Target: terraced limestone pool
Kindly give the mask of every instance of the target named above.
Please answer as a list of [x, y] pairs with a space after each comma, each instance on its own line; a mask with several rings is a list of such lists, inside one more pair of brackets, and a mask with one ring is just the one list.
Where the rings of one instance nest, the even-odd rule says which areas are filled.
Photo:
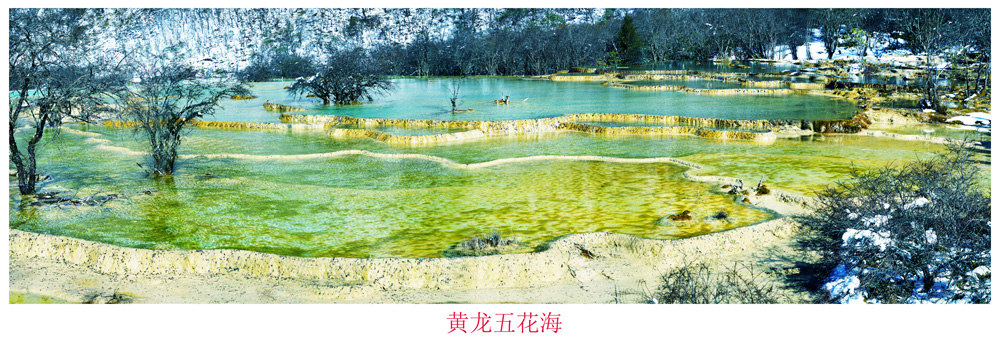
[[[202, 249], [231, 248], [298, 256], [381, 257], [440, 257], [452, 246], [473, 236], [496, 231], [522, 240], [521, 252], [535, 251], [559, 236], [585, 232], [616, 232], [657, 239], [688, 237], [757, 223], [775, 217], [771, 212], [738, 202], [711, 184], [687, 180], [682, 173], [737, 177], [749, 182], [763, 177], [768, 186], [806, 194], [843, 177], [850, 169], [929, 157], [940, 145], [856, 136], [827, 136], [763, 143], [680, 136], [669, 137], [609, 136], [570, 132], [485, 137], [471, 142], [414, 147], [392, 145], [365, 138], [335, 138], [322, 131], [252, 131], [191, 128], [182, 145], [176, 173], [170, 181], [147, 178], [136, 164], [144, 162], [143, 146], [128, 130], [75, 124], [43, 148], [39, 166], [52, 178], [43, 184], [41, 191], [64, 191], [79, 197], [112, 192], [123, 196], [100, 206], [63, 209], [23, 202], [14, 185], [10, 185], [10, 228], [67, 236], [125, 246], [158, 249]], [[852, 113], [819, 96], [782, 97], [767, 104], [748, 97], [666, 96], [662, 93], [631, 93], [587, 83], [571, 84], [482, 77], [462, 86], [470, 98], [490, 99], [496, 92], [527, 93], [530, 100], [504, 107], [486, 105], [479, 117], [449, 113], [442, 82], [402, 78], [394, 95], [368, 106], [322, 108], [284, 97], [281, 83], [255, 83], [254, 91], [261, 99], [228, 102], [214, 120], [277, 122], [277, 115], [260, 108], [264, 100], [310, 108], [306, 113], [449, 120], [545, 117], [615, 108], [622, 113], [659, 113], [661, 101], [689, 109], [688, 115], [720, 117], [769, 116], [771, 111], [792, 116], [810, 115], [829, 119]], [[662, 217], [690, 209], [695, 220], [687, 222], [658, 222]], [[729, 112], [722, 108], [673, 102], [689, 100], [715, 103], [743, 109]], [[391, 133], [415, 135], [450, 131], [386, 129]], [[414, 98], [428, 98], [432, 92], [443, 97], [436, 103], [410, 104]], [[721, 209], [729, 213], [727, 221], [710, 218]], [[820, 114], [808, 107], [827, 107]], [[528, 105], [535, 98], [544, 104]], [[14, 136], [24, 138], [28, 130]]]
[[[778, 119], [834, 120], [847, 118], [857, 113], [856, 105], [847, 101], [827, 97], [807, 95], [765, 96], [715, 96], [668, 92], [637, 92], [616, 90], [603, 85], [599, 82], [555, 82], [517, 78], [484, 77], [465, 80], [462, 85], [458, 108], [475, 110], [468, 113], [451, 113], [449, 87], [455, 78], [404, 78], [392, 80], [398, 89], [370, 104], [347, 106], [325, 106], [313, 98], [290, 98], [284, 89], [290, 82], [255, 83], [252, 89], [257, 99], [226, 102], [223, 109], [210, 119], [224, 121], [277, 122], [276, 114], [261, 110], [259, 105], [268, 102], [309, 109], [308, 114], [330, 114], [366, 118], [449, 120], [482, 120], [489, 121], [545, 118], [577, 113], [640, 114], [745, 120]], [[510, 96], [510, 105], [497, 105], [492, 101]]]

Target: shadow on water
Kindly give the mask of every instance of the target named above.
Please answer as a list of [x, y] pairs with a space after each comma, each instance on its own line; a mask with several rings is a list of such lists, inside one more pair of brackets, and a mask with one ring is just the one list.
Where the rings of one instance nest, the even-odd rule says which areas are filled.
[[146, 222], [150, 228], [143, 240], [151, 242], [162, 243], [173, 243], [179, 239], [182, 235], [177, 233], [176, 225], [185, 221], [176, 216], [183, 213], [181, 209], [184, 205], [181, 201], [173, 176], [153, 178], [153, 190], [148, 190], [142, 193], [152, 195], [152, 199], [148, 201], [141, 203], [139, 207]]
[[34, 205], [32, 199], [24, 199], [23, 196], [17, 204], [12, 204], [11, 207], [16, 207], [13, 212], [14, 212], [10, 221], [11, 228], [23, 228], [34, 229], [40, 226], [41, 213], [36, 205]]

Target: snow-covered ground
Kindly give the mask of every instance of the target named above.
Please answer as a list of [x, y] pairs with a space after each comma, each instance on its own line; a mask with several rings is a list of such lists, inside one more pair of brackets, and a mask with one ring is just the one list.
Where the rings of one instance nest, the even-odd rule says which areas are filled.
[[[849, 219], [858, 220], [860, 229], [847, 229], [842, 238], [842, 246], [845, 250], [857, 247], [872, 246], [881, 252], [898, 251], [896, 242], [889, 231], [873, 232], [865, 228], [875, 228], [888, 222], [891, 217], [892, 207], [887, 205], [885, 209], [888, 213], [869, 216], [863, 216], [847, 211]], [[869, 296], [868, 292], [862, 285], [859, 276], [867, 272], [867, 269], [856, 266], [852, 263], [842, 262], [833, 271], [823, 288], [835, 302], [849, 304], [880, 303], [880, 299]], [[973, 303], [973, 295], [984, 291], [971, 291], [964, 289], [960, 282], [954, 282], [946, 278], [940, 277], [935, 279], [934, 284], [929, 293], [921, 293], [921, 282], [917, 279], [909, 279], [906, 283], [912, 285], [912, 293], [905, 303], [961, 304]], [[986, 266], [979, 266], [964, 274], [973, 286], [980, 282], [985, 283], [985, 293], [989, 293], [991, 287], [990, 268]], [[925, 198], [919, 198], [900, 207], [905, 210], [922, 207], [931, 202]], [[923, 240], [928, 246], [937, 242], [937, 235], [933, 229], [928, 229]], [[942, 249], [941, 261], [948, 257], [947, 252], [956, 249]]]
[[[831, 59], [823, 41], [822, 32], [818, 29], [813, 29], [806, 43], [795, 47], [800, 60], [816, 61], [821, 60], [835, 60], [862, 61], [893, 64], [895, 66], [901, 66], [905, 65], [914, 66], [920, 65], [924, 60], [922, 56], [914, 55], [909, 49], [899, 47], [906, 43], [901, 39], [893, 40], [883, 33], [872, 39], [872, 46], [866, 49], [867, 55], [862, 57], [860, 48], [838, 46]], [[790, 62], [794, 61], [788, 45], [777, 46], [774, 59]]]

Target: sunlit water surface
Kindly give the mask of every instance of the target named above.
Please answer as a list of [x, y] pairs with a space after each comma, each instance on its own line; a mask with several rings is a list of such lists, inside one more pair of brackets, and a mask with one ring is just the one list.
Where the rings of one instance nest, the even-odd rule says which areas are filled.
[[[771, 186], [806, 192], [843, 177], [852, 168], [929, 156], [925, 145], [843, 136], [804, 141], [781, 141], [768, 145], [688, 137], [666, 138], [607, 138], [578, 133], [556, 133], [528, 138], [497, 138], [454, 145], [418, 148], [397, 148], [366, 139], [334, 140], [321, 133], [258, 132], [192, 129], [181, 148], [183, 154], [237, 154], [232, 158], [181, 158], [174, 180], [154, 180], [142, 174], [143, 157], [101, 144], [142, 152], [143, 147], [128, 131], [89, 127], [109, 142], [96, 142], [90, 137], [64, 132], [43, 150], [42, 167], [55, 178], [43, 184], [43, 189], [60, 187], [84, 196], [110, 191], [127, 196], [98, 207], [56, 209], [50, 206], [22, 206], [15, 187], [11, 186], [11, 227], [41, 233], [69, 236], [131, 247], [162, 249], [198, 249], [231, 248], [298, 256], [379, 257], [438, 257], [449, 247], [472, 236], [495, 231], [518, 238], [526, 245], [520, 251], [530, 251], [559, 236], [584, 232], [614, 232], [661, 239], [693, 236], [743, 226], [773, 218], [771, 213], [738, 203], [712, 185], [684, 179], [680, 174], [689, 169], [671, 164], [627, 164], [590, 161], [548, 160], [505, 164], [475, 169], [452, 168], [437, 161], [421, 159], [383, 159], [355, 155], [304, 160], [276, 159], [241, 159], [241, 155], [313, 154], [355, 149], [384, 153], [426, 154], [464, 164], [538, 155], [599, 155], [624, 158], [677, 157], [707, 166], [694, 174], [736, 176], [748, 181], [763, 177]], [[696, 219], [688, 222], [656, 223], [662, 217], [689, 209]], [[722, 222], [710, 216], [723, 209], [731, 216]]]
[[[830, 120], [847, 118], [856, 113], [856, 106], [848, 101], [813, 95], [713, 95], [682, 93], [671, 91], [632, 91], [606, 86], [598, 82], [555, 82], [525, 78], [495, 77], [477, 77], [462, 80], [458, 104], [458, 109], [474, 109], [467, 113], [451, 113], [450, 90], [460, 79], [454, 78], [403, 78], [391, 79], [397, 89], [383, 95], [373, 102], [361, 105], [325, 106], [317, 98], [291, 97], [283, 88], [292, 82], [275, 82], [255, 83], [252, 89], [257, 99], [235, 101], [223, 100], [224, 109], [208, 119], [224, 121], [277, 122], [278, 113], [264, 111], [261, 104], [268, 102], [309, 109], [295, 114], [329, 114], [368, 118], [418, 119], [441, 120], [508, 120], [546, 118], [576, 113], [612, 113], [735, 119], [739, 120], [778, 119]], [[497, 105], [494, 100], [510, 97], [510, 105]], [[679, 82], [695, 85], [706, 85], [710, 82]]]
[[[145, 146], [130, 130], [74, 125], [76, 129], [99, 134], [95, 137], [66, 132], [42, 144], [39, 168], [53, 178], [42, 183], [40, 191], [63, 190], [80, 197], [113, 193], [123, 196], [98, 207], [54, 207], [23, 204], [13, 179], [10, 186], [10, 228], [98, 241], [117, 245], [156, 249], [239, 249], [298, 256], [381, 257], [440, 257], [450, 247], [474, 236], [496, 231], [524, 242], [519, 252], [535, 251], [557, 237], [581, 232], [614, 232], [659, 239], [688, 237], [744, 226], [774, 218], [772, 213], [737, 202], [710, 184], [686, 180], [681, 173], [737, 177], [751, 183], [762, 180], [771, 187], [807, 194], [845, 177], [851, 170], [927, 158], [944, 148], [936, 144], [854, 136], [821, 136], [764, 143], [685, 137], [610, 137], [571, 132], [485, 138], [458, 143], [419, 147], [393, 146], [366, 138], [336, 139], [323, 132], [244, 131], [190, 128], [179, 150], [181, 154], [173, 180], [155, 180], [145, 175]], [[475, 108], [473, 113], [452, 114], [446, 96], [454, 78], [395, 78], [396, 90], [371, 104], [325, 107], [308, 98], [289, 98], [283, 88], [288, 82], [255, 83], [252, 89], [259, 99], [223, 102], [224, 109], [209, 119], [227, 121], [278, 122], [278, 114], [262, 110], [265, 101], [307, 108], [302, 114], [334, 114], [361, 117], [460, 120], [500, 120], [550, 117], [574, 113], [632, 113], [739, 119], [834, 119], [850, 116], [857, 109], [849, 102], [817, 96], [714, 96], [664, 92], [629, 91], [593, 83], [564, 83], [488, 77], [464, 80], [459, 108]], [[509, 163], [473, 169], [453, 167], [446, 163], [469, 164], [542, 155], [571, 156], [591, 155], [621, 158], [673, 157], [703, 165], [699, 171], [668, 163], [636, 164], [552, 159]], [[444, 159], [385, 159], [359, 155], [316, 156], [344, 150], [361, 150], [384, 154], [418, 154]], [[420, 135], [456, 132], [461, 130], [380, 127], [383, 132], [399, 135]], [[694, 221], [657, 223], [665, 216], [690, 210]], [[498, 106], [491, 101], [510, 94], [512, 105]], [[729, 214], [727, 221], [710, 218], [722, 209]], [[624, 123], [593, 123], [604, 126], [644, 125]], [[291, 159], [282, 155], [314, 155], [307, 159]], [[19, 131], [15, 137], [25, 139], [29, 131]]]

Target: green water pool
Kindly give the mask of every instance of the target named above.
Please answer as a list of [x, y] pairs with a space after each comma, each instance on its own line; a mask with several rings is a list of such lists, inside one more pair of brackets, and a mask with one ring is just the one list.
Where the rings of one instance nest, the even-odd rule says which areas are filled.
[[[40, 146], [39, 168], [50, 178], [42, 183], [39, 191], [57, 191], [66, 198], [114, 193], [121, 196], [102, 205], [66, 208], [34, 204], [18, 195], [14, 178], [10, 182], [10, 228], [140, 248], [176, 250], [205, 249], [240, 249], [304, 257], [441, 257], [451, 247], [474, 236], [495, 232], [521, 240], [520, 253], [538, 250], [557, 237], [583, 232], [614, 232], [658, 239], [689, 237], [753, 224], [776, 217], [771, 212], [738, 202], [713, 185], [686, 179], [683, 173], [735, 177], [751, 183], [761, 179], [771, 187], [807, 194], [844, 178], [852, 170], [928, 158], [945, 148], [937, 144], [848, 135], [818, 136], [762, 142], [711, 139], [686, 136], [608, 136], [569, 131], [509, 136], [492, 136], [449, 144], [395, 146], [367, 138], [334, 137], [325, 131], [272, 131], [187, 128], [173, 178], [155, 180], [144, 173], [146, 146], [131, 130], [72, 124], [55, 138], [51, 132]], [[445, 92], [453, 78], [394, 78], [399, 89], [371, 104], [325, 107], [305, 98], [288, 98], [282, 88], [287, 82], [255, 83], [252, 88], [258, 100], [224, 100], [223, 109], [210, 119], [225, 121], [278, 122], [278, 114], [265, 111], [260, 104], [266, 101], [306, 108], [305, 114], [334, 114], [361, 117], [454, 120], [499, 120], [549, 117], [575, 113], [631, 113], [743, 119], [835, 119], [853, 115], [855, 108], [845, 101], [816, 96], [718, 96], [665, 92], [626, 91], [588, 82], [525, 81], [518, 78], [480, 77], [464, 82], [459, 108], [475, 108], [473, 113], [452, 114]], [[456, 132], [460, 130], [378, 127], [380, 131], [397, 135], [421, 135]], [[695, 169], [667, 162], [639, 163], [628, 161], [671, 157], [700, 165]], [[659, 222], [663, 217], [689, 209], [695, 220], [685, 222]], [[491, 102], [501, 95], [511, 95], [511, 106], [497, 106]], [[730, 215], [726, 221], [710, 218], [722, 209]], [[571, 158], [579, 156], [609, 156], [609, 161]], [[15, 138], [26, 139], [30, 130], [17, 130]], [[594, 123], [603, 126], [627, 126], [631, 123]]]
[[[277, 113], [264, 111], [261, 106], [265, 101], [308, 109], [304, 114], [331, 114], [367, 118], [451, 120], [508, 120], [546, 118], [575, 113], [608, 113], [723, 118], [740, 120], [777, 119], [833, 120], [846, 118], [855, 114], [856, 106], [848, 101], [809, 95], [758, 96], [732, 96], [696, 95], [667, 91], [628, 91], [603, 85], [599, 82], [566, 82], [530, 81], [506, 77], [478, 77], [464, 80], [458, 103], [458, 109], [473, 109], [474, 113], [451, 113], [449, 86], [458, 79], [448, 78], [400, 78], [392, 80], [397, 89], [371, 103], [346, 106], [324, 106], [315, 98], [289, 98], [284, 89], [290, 82], [255, 83], [252, 92], [259, 98], [250, 100], [223, 100], [224, 109], [208, 119], [223, 121], [262, 122], [277, 122]], [[510, 95], [510, 105], [497, 105], [492, 101]]]
[[[170, 181], [147, 178], [136, 163], [143, 163], [142, 146], [127, 130], [75, 126], [99, 137], [65, 132], [44, 146], [40, 166], [54, 179], [44, 182], [42, 190], [62, 190], [82, 196], [110, 191], [125, 196], [101, 206], [64, 209], [23, 204], [12, 183], [10, 207], [11, 228], [73, 237], [132, 247], [156, 249], [241, 249], [297, 256], [382, 257], [440, 257], [451, 246], [475, 236], [496, 231], [524, 242], [519, 251], [534, 251], [558, 236], [586, 232], [615, 232], [660, 239], [687, 237], [748, 225], [775, 217], [769, 212], [733, 201], [732, 197], [717, 193], [713, 185], [687, 180], [680, 175], [689, 168], [667, 163], [637, 164], [553, 159], [506, 163], [478, 168], [462, 168], [454, 166], [542, 155], [570, 156], [597, 155], [619, 158], [675, 157], [705, 165], [694, 174], [735, 176], [750, 181], [762, 176], [772, 186], [806, 193], [839, 179], [853, 166], [870, 166], [928, 156], [935, 148], [916, 143], [851, 136], [824, 137], [809, 141], [783, 140], [768, 144], [687, 137], [665, 138], [605, 137], [569, 132], [513, 138], [495, 138], [459, 144], [415, 148], [395, 147], [367, 139], [336, 140], [322, 133], [238, 131], [193, 128], [185, 138], [176, 174]], [[362, 150], [382, 154], [418, 154], [436, 158], [385, 159], [362, 155], [318, 156], [307, 159], [245, 157], [250, 156], [326, 154], [346, 150]], [[658, 223], [659, 218], [689, 209], [696, 218], [690, 222]], [[731, 217], [721, 222], [709, 216], [725, 209]], [[229, 153], [220, 159], [208, 156]]]

